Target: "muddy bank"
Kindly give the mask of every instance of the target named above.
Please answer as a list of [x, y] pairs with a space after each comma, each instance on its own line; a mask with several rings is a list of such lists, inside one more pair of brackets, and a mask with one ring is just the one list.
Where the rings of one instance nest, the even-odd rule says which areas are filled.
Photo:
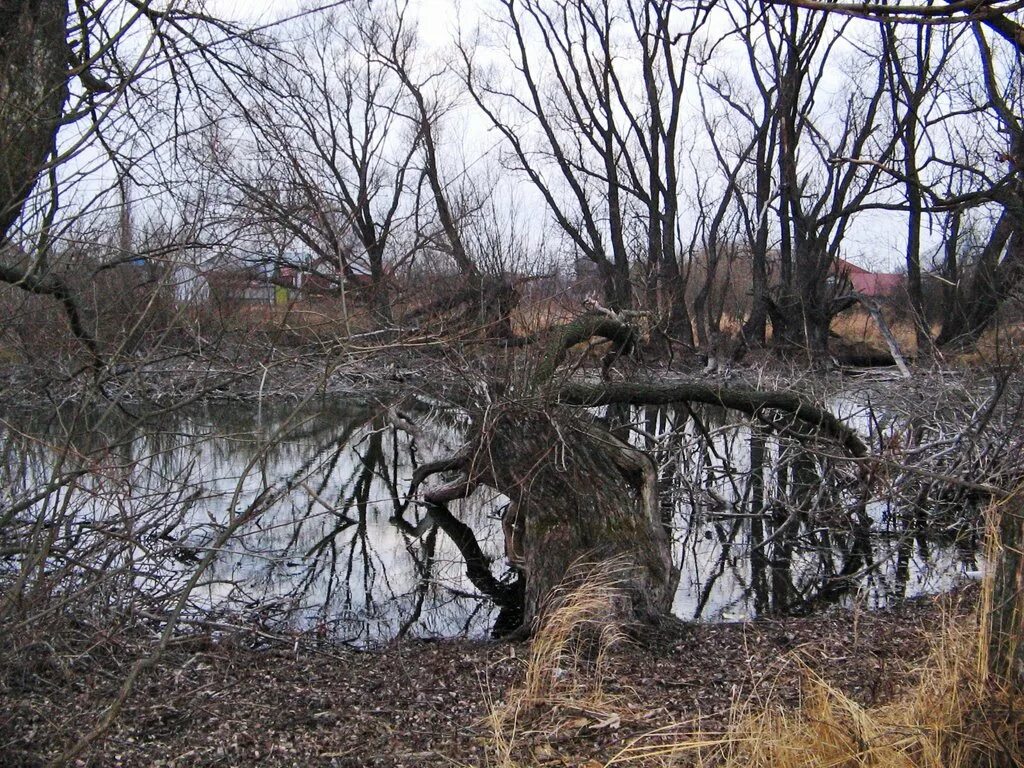
[[[503, 701], [511, 685], [521, 682], [529, 646], [493, 643], [407, 641], [373, 653], [320, 645], [310, 635], [253, 647], [254, 638], [218, 638], [202, 635], [179, 638], [141, 681], [113, 730], [78, 763], [93, 766], [473, 766], [495, 764], [494, 736], [485, 720], [491, 703]], [[704, 729], [723, 726], [731, 701], [768, 686], [796, 702], [802, 675], [797, 659], [864, 703], [886, 700], [906, 680], [945, 620], [969, 614], [971, 598], [962, 596], [912, 601], [892, 611], [836, 610], [804, 618], [690, 626], [654, 647], [626, 647], [613, 657], [604, 689], [620, 697], [615, 722], [588, 710], [556, 712], [536, 731], [525, 717], [513, 742], [517, 759], [524, 765], [601, 765], [632, 739], [663, 726], [705, 716]], [[0, 690], [6, 704], [0, 717], [0, 753], [4, 766], [41, 766], [95, 723], [116, 692], [133, 659], [147, 648], [143, 641], [80, 630], [72, 638], [4, 646]]]

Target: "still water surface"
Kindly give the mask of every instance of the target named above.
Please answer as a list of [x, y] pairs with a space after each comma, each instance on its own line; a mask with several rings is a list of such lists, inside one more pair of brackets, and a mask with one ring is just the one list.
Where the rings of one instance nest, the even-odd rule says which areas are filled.
[[[376, 644], [404, 634], [427, 637], [487, 636], [496, 611], [469, 583], [457, 548], [405, 491], [417, 465], [451, 454], [460, 446], [469, 421], [458, 409], [414, 409], [415, 435], [395, 426], [394, 413], [381, 405], [329, 400], [303, 404], [211, 405], [148, 421], [125, 432], [113, 424], [10, 418], [3, 432], [5, 502], [17, 501], [60, 471], [81, 471], [76, 484], [21, 513], [23, 523], [61, 525], [64, 552], [86, 547], [99, 530], [134, 542], [115, 562], [129, 558], [133, 590], [154, 596], [152, 605], [139, 598], [139, 611], [156, 611], [179, 589], [230, 521], [248, 513], [252, 519], [229, 538], [192, 594], [185, 615], [272, 631], [307, 631], [358, 644]], [[775, 438], [723, 410], [682, 408], [638, 409], [619, 415], [635, 424], [632, 441], [651, 450], [659, 463], [663, 513], [671, 525], [680, 579], [673, 610], [682, 618], [709, 621], [745, 619], [760, 612], [801, 610], [823, 599], [832, 578], [852, 562], [856, 588], [828, 598], [882, 606], [906, 596], [943, 590], [977, 567], [973, 527], [937, 508], [913, 508], [877, 487], [859, 519], [851, 468], [803, 449], [797, 441]], [[500, 516], [507, 499], [482, 487], [468, 499], [451, 504], [453, 514], [472, 528], [496, 575], [504, 573]], [[855, 398], [836, 406], [854, 414], [853, 423], [882, 423], [857, 416]], [[16, 554], [1, 561], [12, 574], [19, 567]]]

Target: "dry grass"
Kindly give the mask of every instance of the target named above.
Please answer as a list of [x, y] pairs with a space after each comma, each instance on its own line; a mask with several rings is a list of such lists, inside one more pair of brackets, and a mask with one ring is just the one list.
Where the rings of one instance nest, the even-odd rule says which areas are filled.
[[1024, 358], [1024, 327], [1019, 324], [997, 324], [984, 333], [975, 344], [958, 355], [957, 359], [961, 365], [977, 367], [988, 367], [996, 365], [1016, 364]]
[[[988, 629], [984, 621], [948, 618], [926, 662], [911, 677], [915, 682], [889, 701], [865, 706], [804, 665], [798, 656], [780, 660], [780, 664], [801, 664], [805, 680], [799, 705], [791, 708], [782, 704], [770, 686], [733, 705], [728, 730], [718, 734], [701, 733], [700, 724], [672, 729], [677, 734], [689, 731], [688, 735], [674, 738], [663, 730], [638, 739], [607, 763], [652, 766], [690, 766], [726, 768], [995, 768], [1024, 765], [1024, 701], [1019, 693], [1007, 692], [988, 672]], [[987, 618], [992, 608], [992, 579], [987, 581], [978, 613]], [[993, 527], [989, 535], [990, 547], [998, 546]], [[995, 549], [989, 549], [989, 562], [995, 562]]]
[[599, 564], [578, 562], [555, 593], [532, 640], [523, 682], [509, 691], [505, 701], [492, 704], [487, 720], [493, 737], [493, 764], [502, 768], [536, 764], [543, 757], [535, 751], [525, 763], [517, 762], [517, 756], [540, 737], [541, 754], [547, 740], [563, 729], [616, 727], [620, 719], [627, 711], [628, 695], [610, 695], [606, 690], [609, 653], [626, 640], [622, 627], [615, 619], [615, 605], [620, 598], [619, 575], [620, 563], [606, 561]]
[[[988, 673], [986, 627], [974, 618], [946, 618], [927, 659], [916, 669], [906, 671], [907, 687], [887, 700], [865, 705], [816, 673], [796, 654], [778, 660], [777, 676], [768, 675], [753, 693], [734, 702], [726, 727], [710, 733], [699, 718], [644, 734], [619, 750], [610, 760], [568, 763], [553, 761], [538, 747], [555, 741], [562, 730], [627, 717], [637, 703], [637, 695], [612, 697], [605, 693], [607, 653], [622, 639], [620, 630], [608, 617], [617, 595], [614, 567], [590, 568], [589, 572], [560, 594], [535, 637], [522, 684], [512, 689], [505, 702], [491, 708], [488, 721], [492, 734], [492, 765], [508, 768], [527, 765], [650, 766], [696, 766], [700, 768], [992, 768], [1024, 765], [1024, 701], [999, 687]], [[774, 681], [796, 664], [804, 677], [799, 704], [788, 703]], [[991, 605], [990, 584], [978, 610], [985, 616]]]
[[918, 677], [917, 683], [894, 701], [876, 706], [863, 706], [808, 669], [801, 704], [791, 709], [774, 702], [771, 694], [738, 703], [733, 712], [733, 724], [725, 734], [698, 734], [672, 742], [658, 737], [652, 745], [642, 741], [628, 747], [608, 764], [720, 766], [724, 768], [806, 768], [813, 766], [840, 768], [956, 768], [1021, 765], [1024, 757], [1016, 745], [1015, 720], [1006, 716], [1009, 702], [991, 687], [978, 665], [979, 647], [977, 629], [961, 625], [949, 625]]
[[[968, 367], [986, 367], [1018, 362], [1024, 358], [1024, 328], [1021, 324], [997, 323], [983, 333], [976, 343], [957, 351], [942, 351], [949, 362]], [[877, 325], [868, 313], [862, 310], [850, 310], [834, 318], [831, 327], [832, 331], [850, 344], [865, 344], [879, 350], [886, 349], [885, 341]], [[887, 322], [902, 352], [913, 357], [917, 351], [916, 335], [913, 323], [908, 319], [895, 319], [890, 312], [885, 312]], [[940, 324], [934, 324], [930, 329], [933, 339], [939, 335]]]
[[[886, 349], [886, 342], [876, 323], [865, 310], [850, 310], [834, 318], [831, 327], [832, 331], [848, 342], [858, 344], [866, 344], [881, 350]], [[912, 355], [916, 352], [916, 335], [912, 321], [895, 319], [887, 312], [886, 320], [902, 352]], [[934, 328], [933, 333], [938, 331]]]

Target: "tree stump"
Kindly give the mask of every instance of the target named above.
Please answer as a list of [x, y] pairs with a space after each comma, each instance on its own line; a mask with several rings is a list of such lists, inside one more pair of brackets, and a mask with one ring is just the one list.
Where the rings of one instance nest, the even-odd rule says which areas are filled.
[[510, 562], [520, 571], [525, 583], [523, 626], [528, 629], [542, 613], [549, 596], [569, 574], [585, 571], [581, 564], [615, 562], [613, 578], [619, 596], [612, 612], [625, 623], [651, 623], [668, 614], [678, 575], [672, 567], [670, 539], [659, 513], [655, 468], [650, 458], [613, 436], [608, 430], [561, 410], [528, 409], [521, 406], [509, 406], [491, 413], [479, 427], [472, 478], [507, 495], [512, 503], [506, 515], [506, 549]]

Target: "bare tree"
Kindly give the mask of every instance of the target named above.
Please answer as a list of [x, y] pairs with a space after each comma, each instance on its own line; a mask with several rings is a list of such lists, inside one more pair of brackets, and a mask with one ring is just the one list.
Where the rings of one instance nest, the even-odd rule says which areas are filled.
[[[687, 343], [692, 343], [692, 330], [686, 306], [679, 227], [682, 104], [692, 45], [713, 4], [701, 4], [681, 12], [662, 2], [548, 4], [534, 1], [521, 5], [505, 2], [495, 24], [511, 41], [507, 56], [516, 77], [510, 88], [499, 73], [482, 67], [467, 40], [461, 46], [464, 77], [471, 96], [493, 126], [505, 139], [513, 164], [539, 190], [553, 216], [583, 258], [593, 262], [601, 275], [606, 299], [614, 309], [633, 306], [629, 241], [641, 242], [646, 270], [650, 271], [669, 315], [670, 330]], [[636, 61], [642, 74], [640, 88], [625, 70]], [[536, 124], [536, 133], [523, 128]]]
[[470, 329], [482, 330], [486, 336], [509, 340], [513, 337], [511, 317], [521, 298], [515, 282], [521, 277], [508, 272], [512, 264], [496, 256], [503, 245], [492, 241], [498, 233], [492, 229], [489, 234], [492, 250], [489, 254], [473, 249], [471, 230], [488, 204], [489, 193], [481, 179], [471, 178], [468, 168], [456, 173], [458, 180], [445, 178], [453, 163], [444, 163], [442, 135], [446, 115], [458, 107], [458, 98], [449, 95], [461, 85], [446, 64], [429, 69], [417, 61], [413, 34], [409, 27], [407, 2], [397, 2], [382, 13], [375, 14], [372, 24], [375, 31], [374, 51], [378, 60], [395, 74], [407, 95], [408, 116], [418, 131], [419, 184], [427, 187], [430, 205], [421, 204], [417, 214], [423, 240], [450, 256], [461, 278], [432, 302], [418, 309], [412, 317], [445, 314], [448, 328], [463, 333]]
[[981, 186], [959, 196], [960, 200], [939, 200], [937, 204], [950, 208], [993, 201], [1001, 206], [1002, 211], [974, 267], [972, 278], [963, 296], [957, 298], [950, 310], [937, 341], [941, 345], [964, 340], [976, 340], [994, 319], [999, 308], [1024, 277], [1024, 162], [1024, 95], [1020, 86], [1020, 74], [1024, 65], [1024, 44], [1017, 44], [1013, 58], [1001, 64], [980, 26], [974, 25], [973, 32], [982, 67], [981, 75], [985, 105], [995, 118], [998, 131], [1006, 137], [1006, 151], [993, 153], [1005, 164], [1005, 171], [992, 179], [982, 174]]
[[[755, 155], [766, 151], [772, 124], [770, 120], [756, 121], [753, 117], [753, 106], [737, 93], [733, 84], [721, 75], [703, 75], [701, 84], [704, 127], [719, 173], [708, 173], [707, 188], [721, 181], [723, 188], [718, 198], [708, 189], [700, 194], [695, 204], [700, 211], [697, 227], [700, 234], [704, 264], [704, 279], [694, 299], [694, 312], [697, 322], [697, 332], [701, 345], [707, 347], [719, 332], [719, 316], [711, 300], [715, 285], [719, 280], [719, 266], [723, 255], [736, 250], [743, 232], [751, 260], [753, 295], [767, 295], [768, 201], [759, 199], [768, 193], [760, 183], [770, 184], [770, 171]], [[754, 305], [748, 324], [752, 343], [763, 343], [765, 317], [761, 319], [759, 332], [752, 329], [760, 301]], [[724, 113], [712, 114], [716, 104], [724, 104]], [[760, 217], [751, 210], [751, 205], [762, 207]], [[752, 180], [755, 186], [754, 195], [750, 195], [748, 185]]]
[[[984, 106], [1005, 138], [998, 155], [1004, 165], [1003, 173], [989, 174], [980, 168], [962, 168], [975, 178], [972, 187], [950, 197], [927, 185], [921, 190], [934, 207], [941, 210], [960, 209], [994, 202], [1003, 207], [1004, 213], [994, 228], [964, 296], [953, 305], [936, 343], [941, 344], [976, 339], [992, 321], [1001, 303], [1019, 282], [1022, 274], [1022, 189], [1024, 175], [1021, 95], [1019, 86], [1024, 46], [1024, 27], [1020, 20], [1020, 7], [1018, 2], [987, 3], [949, 0], [936, 4], [869, 4], [857, 5], [807, 0], [784, 0], [788, 6], [890, 22], [920, 25], [969, 25], [976, 44], [984, 97]], [[906, 178], [901, 170], [888, 167], [887, 172], [901, 178]], [[997, 38], [990, 41], [986, 29]]]
[[478, 266], [467, 251], [462, 234], [462, 222], [458, 221], [450, 201], [448, 185], [442, 177], [439, 156], [437, 131], [446, 106], [436, 98], [431, 99], [426, 90], [427, 83], [442, 76], [436, 72], [418, 76], [414, 62], [415, 39], [406, 22], [407, 4], [402, 4], [378, 16], [371, 23], [374, 29], [374, 53], [383, 65], [393, 71], [410, 98], [409, 117], [417, 126], [422, 146], [422, 176], [428, 184], [438, 220], [450, 254], [462, 274], [470, 277], [478, 273]]
[[[922, 165], [929, 165], [934, 156], [922, 155], [922, 149], [930, 143], [928, 128], [936, 118], [941, 101], [946, 91], [943, 76], [961, 36], [959, 32], [915, 25], [906, 36], [903, 28], [888, 24], [882, 26], [883, 41], [890, 53], [887, 58], [891, 112], [901, 138], [903, 184], [907, 216], [907, 237], [905, 257], [908, 293], [914, 317], [918, 351], [926, 350], [932, 341], [924, 311], [921, 254], [926, 202], [922, 190]], [[932, 98], [928, 97], [941, 87], [943, 95]]]
[[418, 126], [404, 116], [408, 106], [398, 78], [375, 55], [383, 32], [367, 10], [345, 9], [302, 20], [288, 32], [293, 38], [283, 52], [265, 58], [235, 117], [243, 123], [250, 138], [220, 168], [226, 179], [243, 194], [238, 203], [251, 222], [289, 233], [313, 255], [312, 262], [300, 266], [341, 292], [345, 283], [358, 284], [361, 277], [369, 277], [375, 311], [385, 321], [391, 320], [390, 275], [413, 250], [409, 236], [404, 236], [411, 215], [407, 179], [411, 161], [423, 136]]
[[[856, 86], [847, 96], [832, 130], [818, 123], [810, 110], [817, 96], [830, 48], [840, 39], [841, 30], [830, 31], [828, 21], [789, 10], [779, 17], [780, 32], [779, 59], [783, 63], [777, 71], [779, 94], [779, 163], [780, 283], [778, 296], [768, 303], [774, 333], [779, 343], [806, 346], [813, 360], [827, 353], [831, 318], [848, 305], [848, 300], [829, 278], [850, 224], [875, 189], [881, 169], [874, 163], [891, 155], [895, 141], [878, 135], [877, 115], [885, 95], [884, 69], [860, 91]], [[835, 162], [836, 158], [852, 158], [858, 161], [867, 153], [875, 156], [870, 164]], [[819, 170], [818, 178], [808, 177], [799, 164], [813, 162]], [[838, 140], [828, 140], [828, 134], [838, 135]]]

